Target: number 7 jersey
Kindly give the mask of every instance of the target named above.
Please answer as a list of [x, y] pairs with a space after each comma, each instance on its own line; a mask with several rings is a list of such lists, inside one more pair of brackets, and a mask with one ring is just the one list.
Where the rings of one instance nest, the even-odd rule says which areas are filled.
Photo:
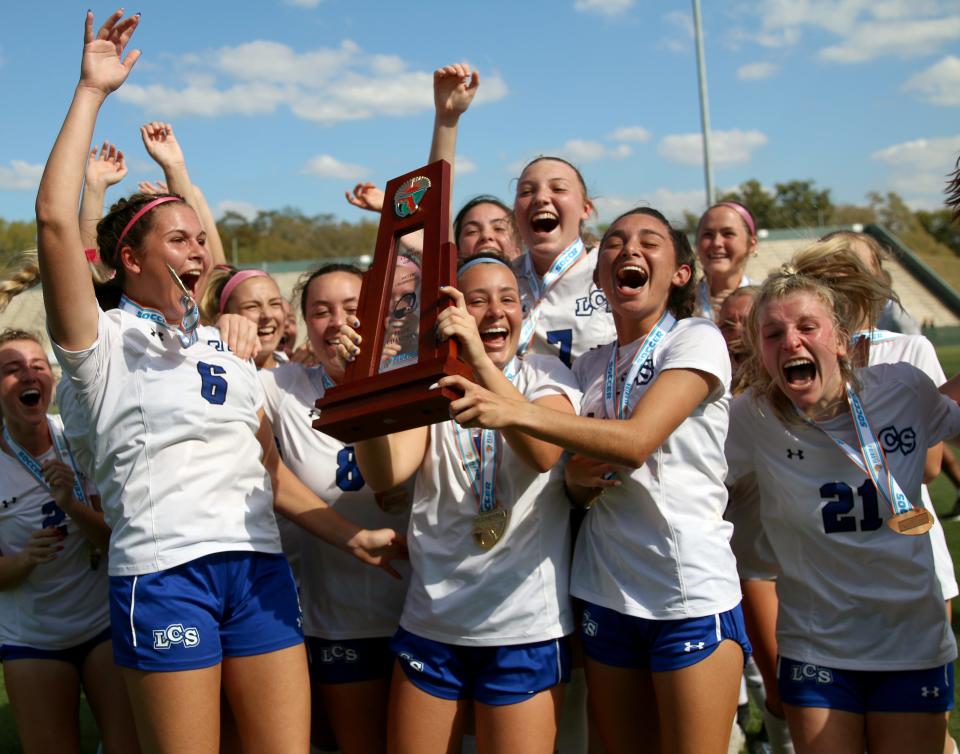
[[[799, 661], [855, 670], [894, 671], [938, 666], [956, 658], [956, 643], [946, 620], [942, 590], [934, 571], [934, 551], [930, 535], [906, 536], [894, 533], [885, 523], [892, 511], [865, 474], [848, 459], [824, 432], [801, 422], [784, 426], [765, 403], [758, 404], [749, 392], [737, 397], [733, 403], [727, 451], [730, 484], [753, 471], [759, 485], [759, 515], [780, 567], [777, 589], [780, 600], [777, 629], [780, 654]], [[960, 406], [939, 393], [928, 377], [908, 363], [878, 365], [858, 371], [863, 384], [859, 392], [868, 418], [883, 447], [891, 471], [909, 499], [919, 505], [926, 449], [937, 442], [960, 435]], [[859, 447], [849, 411], [819, 425], [855, 448]]]

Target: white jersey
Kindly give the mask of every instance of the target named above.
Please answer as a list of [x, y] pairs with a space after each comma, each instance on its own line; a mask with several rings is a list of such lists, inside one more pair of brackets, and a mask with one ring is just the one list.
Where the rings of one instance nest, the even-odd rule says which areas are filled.
[[[578, 538], [574, 557], [572, 595], [631, 616], [660, 620], [700, 617], [733, 609], [741, 599], [735, 561], [729, 543], [733, 526], [722, 518], [728, 495], [723, 480], [726, 470], [723, 449], [728, 423], [730, 364], [723, 338], [715, 325], [701, 318], [680, 319], [660, 343], [635, 380], [634, 392], [639, 398], [664, 370], [690, 369], [716, 376], [720, 385], [637, 469], [617, 473], [622, 485], [605, 489], [587, 514]], [[584, 393], [581, 414], [605, 417], [603, 393], [604, 374], [613, 348], [612, 344], [583, 355], [574, 368]], [[640, 345], [641, 339], [621, 349], [617, 373], [624, 375]]]
[[[743, 579], [771, 580], [777, 577], [776, 557], [764, 533], [757, 513], [759, 502], [753, 496], [759, 495], [755, 480], [751, 475], [740, 480], [730, 491], [731, 501], [726, 516], [735, 526], [732, 544], [738, 563], [738, 569]], [[891, 332], [878, 332], [869, 349], [869, 365], [907, 362], [922, 370], [939, 387], [946, 379], [933, 346], [925, 337], [917, 335], [903, 335]], [[960, 593], [955, 575], [953, 562], [946, 544], [942, 525], [936, 516], [927, 486], [923, 484], [921, 489], [919, 502], [934, 514], [934, 523], [930, 535], [934, 550], [936, 572], [945, 599], [951, 599]]]
[[[779, 564], [777, 638], [781, 655], [800, 661], [853, 670], [904, 670], [939, 666], [956, 658], [956, 645], [945, 614], [940, 582], [933, 578], [934, 550], [930, 536], [900, 536], [883, 524], [892, 514], [870, 479], [819, 429], [803, 423], [784, 425], [748, 392], [734, 399], [727, 452], [731, 481], [753, 472], [759, 481], [760, 517]], [[877, 365], [860, 370], [860, 399], [883, 447], [893, 475], [909, 499], [919, 500], [926, 448], [960, 433], [960, 406], [939, 393], [926, 375], [908, 363]], [[859, 445], [849, 411], [820, 426], [856, 449]]]
[[198, 327], [198, 342], [184, 349], [173, 334], [151, 321], [117, 309], [99, 315], [97, 341], [85, 350], [74, 353], [53, 345], [64, 374], [57, 391], [68, 439], [81, 468], [92, 477], [101, 493], [106, 521], [112, 529], [109, 557], [111, 575], [135, 575], [160, 571], [215, 552], [236, 551], [282, 552], [273, 512], [273, 493], [269, 476], [261, 461], [262, 450], [256, 436], [263, 393], [252, 362], [242, 362], [229, 352], [215, 327]]
[[[15, 457], [0, 451], [0, 555], [9, 556], [22, 552], [34, 531], [51, 526], [65, 528], [67, 534], [54, 561], [36, 566], [23, 582], [13, 588], [0, 590], [0, 643], [33, 647], [48, 650], [66, 649], [81, 644], [109, 627], [107, 564], [101, 559], [91, 559], [92, 547], [70, 518], [65, 516], [53, 500], [48, 488], [34, 479]], [[36, 460], [42, 465], [57, 456], [52, 448]], [[97, 493], [93, 487], [81, 479], [88, 496]], [[51, 416], [51, 421], [59, 423], [59, 417]]]
[[[365, 484], [356, 463], [352, 447], [314, 429], [312, 425], [319, 415], [314, 403], [325, 394], [320, 367], [306, 368], [298, 363], [287, 363], [273, 370], [260, 370], [265, 396], [265, 410], [272, 423], [279, 450], [286, 465], [317, 495], [349, 520], [367, 529], [392, 528], [402, 532], [406, 528], [409, 512], [393, 515], [383, 512], [377, 504], [372, 491]], [[300, 568], [304, 629], [305, 634], [332, 640], [391, 636], [397, 628], [406, 588], [406, 580], [397, 580], [293, 525]], [[406, 573], [405, 563], [395, 563], [398, 570]]]
[[518, 281], [524, 317], [528, 317], [533, 308], [537, 309], [536, 330], [528, 352], [557, 356], [569, 367], [582, 353], [616, 339], [616, 331], [612, 315], [605, 294], [593, 283], [593, 274], [597, 261], [597, 249], [592, 247], [550, 287], [538, 306], [535, 292], [539, 287], [537, 283], [530, 281], [528, 268], [524, 261], [529, 253], [523, 255], [514, 261], [513, 268]]
[[[452, 420], [431, 426], [427, 454], [417, 476], [408, 537], [412, 574], [400, 624], [408, 631], [433, 640], [458, 645], [489, 646], [523, 644], [558, 638], [574, 631], [574, 621], [569, 599], [570, 530], [569, 513], [561, 464], [542, 474], [526, 464], [500, 436], [498, 440], [498, 472], [496, 478], [496, 501], [511, 512], [505, 534], [488, 552], [476, 545], [471, 532], [480, 506], [459, 453]], [[566, 395], [575, 408], [581, 400], [572, 375], [555, 357], [530, 354], [521, 360], [514, 385], [530, 402], [551, 395]]]

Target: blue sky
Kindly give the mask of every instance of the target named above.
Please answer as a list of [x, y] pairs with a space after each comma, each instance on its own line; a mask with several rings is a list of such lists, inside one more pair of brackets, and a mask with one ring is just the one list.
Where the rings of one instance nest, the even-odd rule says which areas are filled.
[[[143, 1], [143, 21], [133, 40], [144, 53], [125, 86], [106, 102], [95, 137], [115, 141], [127, 154], [131, 173], [108, 197], [133, 191], [138, 180], [159, 175], [140, 144], [138, 126], [153, 119], [172, 121], [192, 174], [218, 214], [228, 207], [246, 212], [290, 206], [352, 220], [364, 215], [344, 201], [342, 192], [359, 180], [384, 182], [426, 162], [432, 121], [431, 71], [447, 62], [468, 61], [482, 74], [479, 96], [461, 122], [455, 197], [458, 203], [478, 193], [494, 193], [511, 202], [514, 181], [525, 158], [542, 153], [559, 153], [580, 165], [603, 219], [642, 202], [672, 214], [703, 209], [704, 197], [691, 9], [688, 0], [488, 0], [482, 3], [416, 1], [276, 0], [242, 3], [201, 0]], [[767, 186], [790, 179], [813, 179], [839, 202], [864, 203], [868, 190], [898, 190], [913, 206], [936, 207], [942, 199], [943, 180], [960, 150], [960, 0], [703, 0], [716, 184], [722, 190], [754, 176]], [[45, 3], [41, 21], [35, 3], [7, 2], [0, 37], [0, 218], [29, 219], [38, 179], [77, 80], [85, 5], [56, 0]], [[114, 6], [93, 5], [98, 24]]]

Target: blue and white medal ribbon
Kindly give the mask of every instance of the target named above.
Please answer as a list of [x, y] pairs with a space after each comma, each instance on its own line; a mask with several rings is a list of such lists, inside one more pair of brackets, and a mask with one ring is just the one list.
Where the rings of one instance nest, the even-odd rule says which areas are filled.
[[902, 336], [902, 334], [890, 331], [874, 329], [856, 332], [851, 339], [852, 344], [861, 339], [866, 339], [873, 343], [888, 341]]
[[[478, 516], [474, 519], [473, 532], [474, 541], [484, 550], [490, 550], [502, 537], [509, 519], [509, 510], [499, 507], [495, 494], [498, 465], [498, 449], [499, 431], [491, 429], [483, 429], [480, 433], [480, 449], [479, 456], [476, 450], [472, 433], [452, 420], [458, 451], [472, 488], [478, 500]], [[518, 358], [514, 357], [503, 369], [503, 374], [511, 383], [515, 380], [519, 366]]]
[[715, 322], [715, 316], [712, 307], [707, 280], [704, 276], [700, 281], [697, 294], [698, 302], [699, 316]]
[[336, 386], [336, 384], [326, 372], [321, 364], [307, 370], [308, 377], [318, 393], [324, 393], [328, 390]]
[[565, 273], [584, 257], [585, 248], [582, 240], [578, 237], [574, 242], [558, 255], [542, 278], [536, 273], [530, 252], [524, 255], [522, 263], [524, 274], [532, 290], [534, 299], [522, 323], [518, 349], [518, 354], [522, 355], [530, 346], [533, 341], [539, 316], [539, 308], [542, 301], [552, 287], [562, 278]]
[[627, 372], [623, 389], [619, 401], [616, 400], [617, 380], [617, 364], [619, 357], [619, 344], [615, 342], [605, 372], [603, 397], [605, 413], [608, 419], [628, 419], [632, 408], [631, 397], [636, 379], [645, 362], [652, 357], [657, 347], [666, 335], [672, 330], [676, 323], [676, 318], [667, 310], [651, 331], [647, 334], [634, 357]]
[[860, 447], [859, 452], [848, 444], [808, 418], [803, 417], [806, 422], [825, 433], [851, 462], [870, 477], [876, 489], [888, 504], [894, 515], [886, 524], [894, 531], [903, 534], [922, 534], [930, 529], [933, 523], [931, 514], [924, 508], [915, 508], [902, 490], [893, 475], [879, 441], [868, 420], [860, 398], [850, 384], [846, 384], [846, 391], [854, 426]]
[[[181, 296], [181, 303], [186, 310], [180, 326], [170, 325], [162, 313], [154, 309], [141, 306], [130, 299], [124, 294], [120, 299], [119, 308], [141, 319], [149, 320], [161, 326], [165, 329], [176, 335], [181, 345], [185, 348], [190, 346], [197, 342], [198, 337], [196, 331], [199, 321], [199, 313], [196, 303], [188, 296]], [[185, 299], [189, 303], [184, 303]]]
[[[87, 498], [82, 486], [80, 473], [72, 453], [59, 427], [52, 421], [48, 419], [48, 424], [56, 455], [62, 461], [66, 460], [74, 471], [73, 494], [80, 503], [87, 503]], [[35, 458], [14, 440], [10, 434], [8, 428], [4, 425], [3, 432], [3, 437], [6, 443], [22, 466], [41, 486], [50, 491], [50, 488], [44, 477], [41, 465]]]

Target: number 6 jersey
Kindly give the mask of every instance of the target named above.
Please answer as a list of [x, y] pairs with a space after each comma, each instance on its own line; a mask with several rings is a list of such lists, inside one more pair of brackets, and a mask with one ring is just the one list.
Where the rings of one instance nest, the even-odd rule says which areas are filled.
[[227, 350], [216, 328], [199, 327], [197, 342], [184, 349], [174, 334], [152, 321], [117, 309], [99, 315], [98, 338], [87, 350], [72, 352], [53, 346], [65, 374], [57, 390], [67, 436], [79, 464], [100, 490], [106, 522], [112, 529], [109, 556], [109, 575], [135, 575], [160, 571], [215, 552], [235, 551], [282, 552], [273, 511], [273, 493], [269, 477], [261, 461], [261, 447], [256, 437], [263, 394], [252, 362], [242, 362]]
[[[955, 641], [946, 618], [943, 592], [934, 571], [934, 551], [930, 535], [908, 536], [897, 534], [885, 525], [892, 512], [869, 478], [821, 430], [800, 422], [785, 427], [764, 403], [757, 403], [748, 391], [733, 402], [727, 452], [729, 484], [754, 471], [759, 485], [760, 519], [781, 568], [777, 586], [780, 603], [776, 633], [781, 654], [795, 660], [854, 670], [892, 671], [933, 667], [951, 661], [957, 656]], [[892, 473], [908, 498], [919, 506], [926, 448], [960, 433], [960, 406], [939, 393], [929, 377], [908, 363], [871, 366], [858, 372], [862, 385], [859, 392], [868, 419], [883, 448]], [[849, 411], [819, 425], [854, 448], [860, 448]]]

